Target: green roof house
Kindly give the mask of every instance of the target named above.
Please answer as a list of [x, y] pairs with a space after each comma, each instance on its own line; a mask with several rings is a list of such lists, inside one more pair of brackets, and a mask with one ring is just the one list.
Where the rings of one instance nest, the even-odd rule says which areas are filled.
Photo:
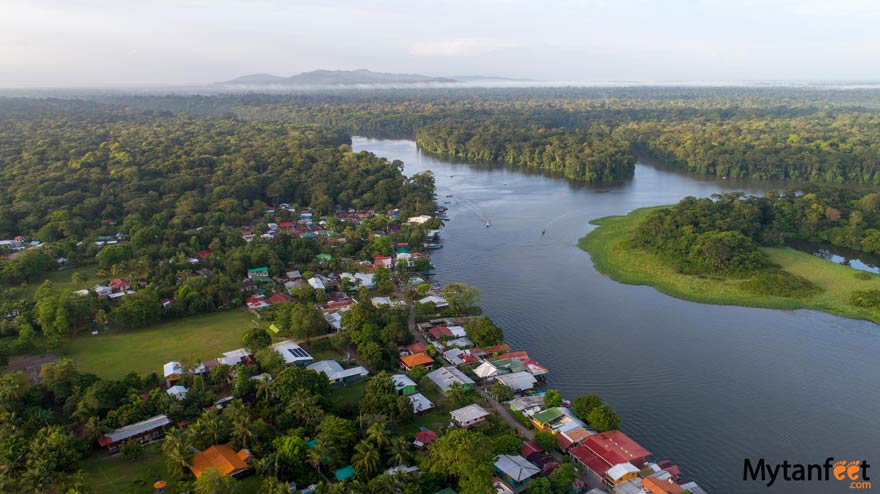
[[268, 267], [257, 267], [259, 268], [248, 269], [248, 278], [251, 279], [262, 277], [269, 278], [269, 272]]

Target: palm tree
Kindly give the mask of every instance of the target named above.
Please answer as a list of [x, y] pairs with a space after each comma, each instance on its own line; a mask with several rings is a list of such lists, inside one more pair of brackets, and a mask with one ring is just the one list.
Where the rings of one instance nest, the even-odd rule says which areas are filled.
[[380, 451], [373, 443], [366, 441], [362, 441], [355, 446], [354, 453], [352, 457], [352, 465], [355, 469], [360, 477], [365, 478], [373, 478], [381, 466], [381, 456]]
[[320, 474], [320, 468], [324, 454], [324, 448], [322, 443], [318, 441], [313, 448], [309, 449], [307, 456], [309, 464]]
[[82, 437], [86, 441], [91, 445], [95, 443], [111, 429], [103, 423], [99, 417], [95, 416], [91, 416], [83, 426]]
[[382, 422], [376, 422], [369, 427], [366, 434], [367, 438], [374, 442], [377, 448], [384, 448], [389, 442], [390, 438], [387, 426]]
[[231, 426], [231, 437], [239, 448], [248, 448], [252, 443], [255, 434], [251, 427], [252, 424], [250, 415], [243, 405], [240, 401], [233, 401], [223, 412], [223, 417]]
[[391, 440], [387, 448], [387, 452], [389, 457], [389, 466], [408, 465], [412, 459], [412, 454], [410, 448], [410, 442], [402, 437], [398, 437], [392, 440]]
[[165, 439], [162, 444], [162, 450], [165, 457], [166, 468], [171, 475], [175, 475], [179, 478], [183, 478], [189, 465], [188, 459], [191, 454], [187, 435], [178, 429], [172, 429], [166, 433]]
[[262, 399], [271, 400], [272, 396], [272, 381], [267, 373], [262, 379], [258, 380], [256, 390], [256, 395], [257, 399]]

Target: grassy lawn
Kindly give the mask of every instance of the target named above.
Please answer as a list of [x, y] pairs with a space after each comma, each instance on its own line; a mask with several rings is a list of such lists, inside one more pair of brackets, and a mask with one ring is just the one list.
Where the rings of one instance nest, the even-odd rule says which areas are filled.
[[[145, 447], [145, 455], [136, 461], [126, 461], [119, 455], [112, 457], [103, 452], [98, 452], [83, 463], [82, 470], [89, 485], [95, 494], [150, 494], [154, 492], [153, 483], [158, 480], [166, 480], [170, 492], [177, 483], [175, 479], [168, 475], [161, 450], [161, 443], [156, 443]], [[240, 492], [258, 492], [261, 481], [259, 477], [252, 475], [238, 480]]]
[[[28, 299], [32, 298], [36, 291], [43, 282], [47, 280], [51, 282], [58, 287], [70, 289], [71, 291], [83, 288], [92, 287], [99, 281], [96, 277], [97, 265], [87, 265], [87, 266], [71, 268], [47, 272], [42, 276], [26, 284], [24, 294]], [[81, 286], [75, 286], [71, 281], [72, 275], [78, 272], [84, 275], [85, 283]], [[17, 287], [17, 285], [12, 285], [0, 284], [0, 289]]]
[[252, 326], [250, 315], [242, 311], [229, 311], [180, 319], [137, 330], [112, 330], [108, 333], [98, 335], [82, 334], [63, 347], [63, 353], [74, 360], [80, 370], [94, 373], [104, 378], [119, 378], [132, 371], [142, 374], [162, 371], [162, 365], [168, 361], [189, 358], [208, 360], [219, 357], [223, 352], [241, 348], [241, 335]]
[[646, 208], [633, 211], [626, 216], [607, 217], [590, 222], [599, 226], [579, 241], [579, 247], [589, 253], [597, 270], [618, 282], [637, 285], [649, 285], [668, 295], [687, 300], [703, 303], [760, 307], [780, 309], [814, 309], [852, 318], [869, 320], [880, 324], [880, 310], [861, 309], [848, 303], [854, 290], [880, 289], [880, 276], [872, 275], [867, 279], [856, 278], [858, 271], [790, 248], [762, 248], [770, 260], [785, 270], [808, 279], [822, 291], [817, 294], [800, 299], [757, 295], [740, 288], [742, 281], [681, 274], [654, 255], [640, 249], [631, 249], [624, 246], [624, 241], [641, 220], [655, 208]]

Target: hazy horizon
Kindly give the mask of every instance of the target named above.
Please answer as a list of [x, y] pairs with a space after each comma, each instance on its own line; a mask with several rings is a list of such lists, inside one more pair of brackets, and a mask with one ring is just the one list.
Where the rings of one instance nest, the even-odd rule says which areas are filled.
[[522, 0], [448, 1], [442, 7], [399, 0], [311, 0], [301, 1], [157, 0], [148, 4], [123, 5], [106, 0], [0, 0], [0, 87], [103, 87], [204, 85], [258, 72], [286, 76], [318, 69], [341, 70], [366, 69], [383, 72], [415, 73], [438, 77], [474, 75], [532, 79], [548, 83], [681, 82], [722, 82], [879, 81], [880, 67], [873, 63], [880, 41], [869, 35], [880, 20], [880, 4], [864, 0], [814, 1], [705, 0], [658, 2], [644, 0], [592, 1], [556, 0], [538, 3]]

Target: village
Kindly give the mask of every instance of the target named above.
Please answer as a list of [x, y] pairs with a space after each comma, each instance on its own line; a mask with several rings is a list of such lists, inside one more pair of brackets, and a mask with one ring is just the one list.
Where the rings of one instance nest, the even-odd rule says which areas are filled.
[[[679, 467], [668, 461], [653, 461], [650, 452], [617, 428], [617, 423], [591, 425], [589, 411], [605, 404], [593, 403], [584, 411], [546, 386], [550, 370], [529, 356], [526, 350], [512, 349], [500, 339], [500, 330], [486, 341], [484, 316], [462, 314], [469, 309], [462, 286], [442, 287], [428, 281], [433, 271], [427, 251], [442, 247], [438, 223], [444, 212], [438, 209], [435, 216], [424, 215], [409, 218], [394, 229], [418, 228], [424, 237], [419, 250], [406, 243], [393, 246], [392, 255], [377, 255], [370, 259], [349, 259], [334, 263], [332, 254], [319, 253], [312, 264], [321, 268], [303, 275], [308, 266], [294, 267], [274, 275], [268, 266], [249, 266], [240, 286], [244, 302], [242, 309], [251, 313], [255, 328], [272, 338], [263, 343], [284, 365], [314, 371], [324, 376], [331, 390], [353, 390], [357, 399], [368, 379], [390, 379], [396, 396], [405, 398], [418, 426], [406, 433], [415, 454], [410, 462], [389, 468], [385, 473], [397, 475], [419, 475], [418, 456], [430, 454], [430, 445], [449, 430], [512, 430], [520, 440], [518, 448], [495, 457], [493, 485], [496, 493], [541, 492], [538, 486], [563, 465], [574, 466], [570, 493], [662, 494], [705, 493], [695, 482], [683, 480]], [[362, 304], [405, 313], [412, 343], [398, 347], [394, 373], [368, 367], [349, 344], [344, 358], [322, 349], [320, 358], [309, 353], [316, 343], [346, 334], [350, 311]], [[230, 348], [214, 358], [197, 362], [171, 359], [159, 369], [167, 396], [184, 402], [196, 378], [205, 379], [219, 368], [230, 369], [232, 374], [247, 373], [253, 385], [242, 394], [225, 385], [208, 411], [219, 412], [238, 400], [246, 405], [274, 379], [269, 373], [250, 374], [247, 369], [257, 366], [258, 347]], [[194, 454], [186, 464], [196, 478], [213, 468], [223, 477], [245, 477], [253, 470], [254, 456], [246, 447], [236, 451], [231, 444], [215, 444]], [[97, 441], [110, 455], [118, 455], [129, 442], [147, 444], [162, 440], [168, 428], [186, 428], [188, 424], [161, 414], [107, 432]], [[298, 212], [299, 221], [268, 222], [264, 231], [248, 226], [239, 228], [245, 242], [284, 235], [333, 241], [338, 233], [328, 228], [326, 218], [314, 219], [310, 210]], [[303, 340], [290, 337], [291, 331], [272, 317], [278, 309], [292, 303], [296, 294], [303, 289], [318, 293], [312, 305], [324, 321]], [[94, 294], [110, 301], [132, 295], [140, 286], [118, 277], [105, 285], [75, 291], [80, 295]], [[352, 464], [335, 467], [320, 463], [316, 466], [325, 481], [343, 483], [358, 476]], [[215, 253], [204, 249], [188, 260], [197, 274], [210, 277], [210, 270], [200, 264]], [[377, 215], [352, 211], [337, 215], [337, 220], [356, 224]], [[173, 310], [179, 301], [172, 297], [161, 298], [162, 310]], [[315, 485], [301, 489], [289, 484], [290, 492], [315, 492]], [[398, 220], [398, 210], [387, 212], [388, 222]], [[164, 492], [166, 480], [155, 482], [156, 492]], [[451, 484], [436, 494], [456, 493]], [[377, 238], [389, 234], [390, 229], [373, 233]], [[313, 449], [317, 442], [313, 437], [308, 446]], [[288, 204], [278, 206], [294, 213]]]

